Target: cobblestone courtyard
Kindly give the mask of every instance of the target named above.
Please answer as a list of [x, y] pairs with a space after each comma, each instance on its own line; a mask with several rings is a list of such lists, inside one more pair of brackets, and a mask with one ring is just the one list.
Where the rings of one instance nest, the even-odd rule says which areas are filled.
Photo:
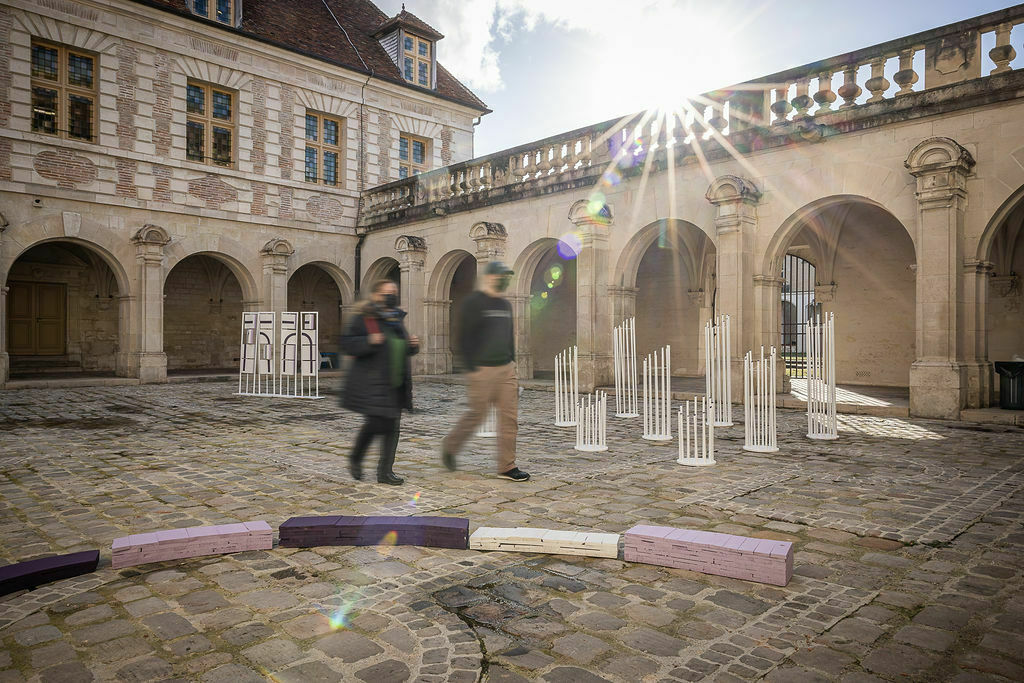
[[[437, 464], [437, 443], [461, 407], [464, 388], [425, 383], [417, 388], [418, 413], [406, 417], [395, 470], [408, 481], [399, 489], [349, 479], [344, 459], [358, 418], [340, 411], [333, 400], [296, 402], [235, 397], [230, 383], [0, 392], [0, 558], [4, 564], [48, 553], [102, 548], [99, 572], [0, 599], [0, 681], [179, 680], [222, 681], [491, 681], [832, 680], [1024, 680], [1024, 592], [1020, 567], [1024, 550], [1024, 430], [1018, 427], [840, 415], [840, 440], [820, 444], [803, 438], [804, 414], [780, 411], [780, 452], [769, 456], [742, 452], [742, 426], [717, 432], [718, 466], [694, 470], [675, 465], [675, 448], [639, 439], [639, 420], [610, 420], [608, 453], [580, 454], [572, 449], [572, 431], [552, 427], [552, 394], [526, 390], [522, 398], [519, 464], [534, 477], [523, 485], [494, 478], [490, 441], [477, 438], [452, 476]], [[283, 549], [111, 570], [109, 544], [117, 536], [173, 527], [263, 519], [275, 527], [291, 515], [329, 514], [449, 514], [470, 517], [472, 527], [517, 525], [621, 532], [641, 522], [795, 541], [796, 575], [785, 589], [615, 560], [402, 547]]]

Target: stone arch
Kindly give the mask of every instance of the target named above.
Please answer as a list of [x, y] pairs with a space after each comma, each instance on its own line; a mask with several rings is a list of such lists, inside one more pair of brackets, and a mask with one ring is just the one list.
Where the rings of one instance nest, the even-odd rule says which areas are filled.
[[369, 296], [370, 289], [375, 281], [386, 278], [398, 271], [400, 277], [400, 264], [395, 258], [386, 256], [376, 259], [367, 269], [361, 285], [360, 290], [365, 296]]
[[238, 361], [239, 328], [242, 312], [258, 306], [256, 283], [249, 271], [237, 258], [223, 252], [200, 250], [168, 261], [163, 284], [163, 337], [168, 371], [221, 370], [235, 369]]
[[432, 270], [431, 276], [427, 291], [428, 298], [435, 300], [446, 300], [450, 298], [450, 290], [453, 276], [465, 259], [469, 258], [476, 262], [476, 258], [468, 251], [461, 249], [454, 249], [441, 257]]
[[311, 261], [292, 269], [288, 277], [286, 298], [288, 311], [317, 311], [319, 320], [319, 347], [323, 352], [340, 353], [339, 343], [343, 325], [343, 305], [352, 303], [351, 294], [346, 292], [346, 283], [347, 277], [341, 269], [329, 263], [320, 261]]
[[218, 239], [216, 244], [202, 245], [186, 242], [172, 241], [165, 249], [167, 256], [165, 265], [164, 278], [165, 283], [174, 267], [191, 256], [198, 255], [208, 256], [220, 262], [229, 269], [238, 281], [242, 291], [243, 300], [254, 306], [260, 299], [258, 286], [250, 268], [246, 265], [241, 255], [241, 248], [234, 244]]
[[316, 259], [310, 259], [294, 265], [291, 271], [290, 276], [302, 268], [308, 266], [316, 266], [326, 272], [334, 282], [343, 300], [347, 304], [352, 303], [355, 297], [355, 293], [353, 280], [344, 269], [330, 262]]
[[642, 228], [631, 237], [621, 252], [614, 270], [614, 284], [623, 287], [635, 287], [640, 263], [647, 251], [667, 230], [670, 237], [685, 249], [685, 265], [695, 280], [703, 285], [713, 269], [713, 261], [709, 270], [705, 254], [709, 248], [713, 254], [715, 250], [715, 242], [706, 232], [691, 222], [679, 219], [660, 219]]
[[774, 277], [781, 272], [783, 259], [791, 241], [808, 223], [813, 223], [817, 215], [830, 208], [851, 202], [873, 206], [883, 211], [904, 229], [914, 247], [916, 260], [916, 241], [914, 233], [886, 207], [877, 201], [861, 195], [853, 195], [837, 194], [815, 200], [798, 209], [787, 217], [773, 234], [765, 250], [758, 274]]
[[129, 268], [124, 265], [134, 263], [134, 249], [120, 234], [72, 212], [66, 212], [6, 228], [2, 238], [5, 247], [0, 254], [0, 283], [5, 282], [10, 268], [19, 257], [29, 249], [47, 242], [65, 241], [85, 247], [99, 255], [114, 274], [119, 291], [124, 297], [132, 294], [132, 279], [128, 276]]
[[[46, 234], [44, 223], [53, 223], [52, 218], [32, 225], [10, 229], [1, 266], [0, 287], [8, 287], [5, 310], [0, 310], [4, 318], [0, 323], [0, 387], [6, 381], [9, 369], [12, 374], [59, 370], [66, 372], [108, 372], [129, 376], [132, 339], [129, 308], [133, 283], [119, 259], [110, 248], [83, 236], [98, 238], [102, 235], [85, 228], [76, 235]], [[82, 226], [81, 216], [65, 222], [66, 229], [72, 221], [76, 230]]]
[[[554, 355], [567, 346], [575, 344], [577, 339], [576, 260], [557, 253], [560, 240], [553, 238], [541, 238], [528, 245], [517, 257], [514, 267], [515, 273], [511, 287], [514, 296], [522, 304], [516, 313], [518, 329], [516, 345], [524, 367], [524, 377], [552, 372]], [[549, 267], [560, 266], [560, 277], [556, 280], [545, 277]]]
[[[909, 387], [911, 366], [917, 358], [917, 248], [910, 230], [883, 205], [860, 195], [834, 195], [814, 201], [791, 214], [773, 236], [763, 257], [761, 278], [782, 283], [783, 261], [787, 252], [804, 258], [814, 265], [814, 282], [809, 284], [807, 296], [822, 314], [836, 313], [836, 374], [838, 383], [902, 387]], [[782, 302], [787, 298], [780, 288], [764, 304], [775, 308], [769, 315], [771, 344], [780, 346]]]
[[997, 209], [987, 223], [978, 241], [975, 256], [978, 261], [989, 261], [994, 241], [1000, 230], [1014, 211], [1024, 204], [1024, 185], [1021, 185], [1015, 192], [1011, 193]]

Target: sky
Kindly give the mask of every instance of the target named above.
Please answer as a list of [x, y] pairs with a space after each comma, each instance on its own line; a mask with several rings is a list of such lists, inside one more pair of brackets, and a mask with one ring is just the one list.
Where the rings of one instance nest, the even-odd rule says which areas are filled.
[[[406, 8], [446, 36], [438, 44], [438, 60], [492, 109], [475, 129], [475, 157], [652, 107], [669, 106], [683, 98], [1010, 6], [1008, 0], [782, 0], [405, 0]], [[1015, 67], [1024, 57], [1024, 26], [1015, 28], [1011, 39], [1019, 54]], [[374, 0], [383, 11], [392, 16], [401, 10], [402, 0]]]

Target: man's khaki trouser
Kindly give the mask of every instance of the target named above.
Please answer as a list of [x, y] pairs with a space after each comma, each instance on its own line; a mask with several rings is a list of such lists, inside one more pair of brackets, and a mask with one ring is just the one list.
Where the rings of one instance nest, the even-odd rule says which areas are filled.
[[497, 458], [498, 472], [502, 473], [516, 467], [516, 443], [518, 427], [518, 383], [516, 375], [516, 366], [514, 362], [503, 366], [480, 366], [468, 375], [468, 407], [455, 426], [444, 439], [443, 446], [445, 451], [454, 455], [459, 453], [468, 438], [474, 434], [492, 404], [496, 405], [498, 421], [498, 449]]

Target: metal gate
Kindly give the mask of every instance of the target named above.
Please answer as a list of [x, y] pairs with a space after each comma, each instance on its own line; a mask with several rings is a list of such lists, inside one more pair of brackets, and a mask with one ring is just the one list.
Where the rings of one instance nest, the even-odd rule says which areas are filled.
[[804, 378], [806, 373], [805, 323], [818, 313], [820, 305], [815, 303], [815, 267], [808, 261], [793, 254], [786, 254], [784, 261], [782, 274], [783, 282], [781, 292], [781, 355], [783, 359], [786, 373], [791, 377]]

